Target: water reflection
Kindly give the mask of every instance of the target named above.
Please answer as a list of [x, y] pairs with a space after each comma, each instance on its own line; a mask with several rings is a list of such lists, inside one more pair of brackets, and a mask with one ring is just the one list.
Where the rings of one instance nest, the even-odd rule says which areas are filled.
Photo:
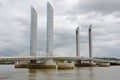
[[38, 73], [43, 73], [43, 75], [44, 77], [45, 75], [44, 80], [54, 80], [56, 77], [56, 69], [42, 69], [38, 71], [40, 72]]
[[85, 67], [87, 68], [77, 68], [74, 70], [63, 70], [49, 69], [29, 69], [29, 80], [40, 80], [38, 79], [45, 80], [60, 80], [58, 79], [63, 80], [67, 79], [72, 80], [87, 80], [89, 77], [89, 80], [94, 80], [94, 68], [90, 67]]
[[61, 69], [63, 70], [58, 70], [56, 74], [57, 74], [57, 80], [59, 79], [60, 80], [76, 80], [73, 78], [76, 78], [72, 76], [74, 76], [74, 70], [71, 70], [67, 69], [69, 70]]
[[94, 76], [93, 67], [89, 67], [89, 75], [90, 79], [88, 80], [94, 80]]
[[29, 80], [36, 80], [37, 69], [29, 69]]
[[92, 67], [77, 67], [75, 70], [74, 76], [73, 76], [75, 80], [88, 80], [89, 77], [89, 80], [94, 80], [94, 68]]
[[74, 77], [75, 75], [75, 80], [80, 80], [77, 78], [82, 76], [81, 75], [80, 68], [76, 68], [75, 70], [75, 74]]
[[40, 80], [38, 79], [45, 80], [54, 80], [56, 77], [56, 69], [29, 69], [29, 77], [28, 75], [29, 79], [30, 80]]

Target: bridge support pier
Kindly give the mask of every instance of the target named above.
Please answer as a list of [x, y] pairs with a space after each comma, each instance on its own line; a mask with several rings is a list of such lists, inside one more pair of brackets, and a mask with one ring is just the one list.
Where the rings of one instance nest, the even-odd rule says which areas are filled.
[[31, 60], [27, 67], [28, 68], [32, 69], [30, 68], [38, 69], [56, 69], [56, 63], [53, 59], [49, 59], [47, 60], [43, 63], [37, 63], [37, 61], [35, 60]]
[[91, 63], [91, 60], [77, 60], [77, 63], [76, 61], [75, 66], [80, 67], [95, 67], [97, 65], [95, 63]]
[[30, 63], [37, 63], [37, 60], [30, 60]]

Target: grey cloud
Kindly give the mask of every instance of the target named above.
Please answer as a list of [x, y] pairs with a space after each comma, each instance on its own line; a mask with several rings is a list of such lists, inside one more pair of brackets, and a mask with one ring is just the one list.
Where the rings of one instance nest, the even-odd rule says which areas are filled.
[[1, 8], [2, 4], [0, 1], [0, 6]]
[[85, 1], [79, 0], [78, 4], [74, 6], [74, 10], [76, 11], [72, 11], [72, 9], [70, 13], [74, 13], [72, 14], [77, 13], [75, 14], [83, 13], [95, 12], [93, 11], [98, 12], [105, 14], [110, 14], [116, 12], [120, 12], [120, 8], [119, 10], [120, 4], [119, 6], [120, 2], [119, 0], [89, 0], [91, 1], [87, 0], [83, 0]]
[[[119, 1], [115, 0], [103, 0], [88, 0], [87, 2], [83, 2], [83, 0], [79, 0], [78, 2], [74, 3], [69, 3], [67, 4], [65, 3], [73, 0], [63, 0], [55, 1], [55, 0], [51, 2], [53, 2], [54, 13], [54, 54], [61, 54], [62, 56], [66, 55], [71, 56], [75, 56], [75, 47], [76, 49], [75, 42], [75, 30], [77, 26], [75, 25], [79, 25], [83, 27], [80, 30], [80, 50], [81, 56], [88, 56], [88, 30], [89, 24], [93, 24], [93, 52], [94, 56], [116, 56], [114, 57], [120, 56], [118, 53], [120, 52], [119, 50], [120, 46], [119, 35], [120, 37], [119, 30], [120, 30], [119, 23], [120, 19], [119, 18], [119, 11], [118, 7]], [[46, 13], [45, 2], [41, 1], [37, 1], [31, 0], [28, 2], [27, 0], [23, 0], [19, 2], [18, 0], [13, 0], [14, 2], [12, 3], [7, 0], [4, 0], [4, 5], [6, 5], [1, 8], [2, 12], [0, 14], [0, 55], [2, 56], [6, 56], [29, 55], [29, 47], [30, 41], [29, 43], [30, 35], [30, 6], [32, 5], [37, 10], [38, 14], [38, 36], [37, 42], [38, 40], [37, 47], [37, 55], [41, 56], [45, 55], [46, 45]], [[103, 15], [103, 14], [107, 14], [108, 15]], [[25, 3], [24, 4], [24, 5], [21, 4]]]
[[[120, 11], [119, 9], [120, 5], [119, 4], [120, 4], [120, 1], [119, 0], [93, 0], [93, 2], [92, 1], [90, 3], [85, 3], [83, 5], [80, 0], [78, 5], [80, 6], [78, 8], [80, 12], [81, 10], [84, 12], [85, 11], [85, 12], [95, 11], [109, 14], [113, 12], [115, 12], [118, 11], [119, 12]], [[80, 4], [80, 5], [79, 5]]]
[[67, 0], [65, 1], [63, 0], [59, 1], [52, 1], [53, 3], [54, 10], [56, 15], [75, 15], [73, 16], [78, 15], [82, 13], [85, 13], [96, 12], [104, 14], [102, 15], [114, 13], [116, 12], [120, 12], [119, 7], [120, 7], [119, 3], [120, 5], [120, 1], [118, 0], [80, 0], [77, 2], [73, 1], [75, 0], [69, 0], [71, 1]]
[[75, 37], [74, 33], [70, 32], [72, 33], [68, 33], [68, 31], [64, 31], [66, 32], [57, 33], [56, 35], [57, 37], [55, 41], [56, 45], [57, 47], [57, 45], [62, 46], [64, 46], [75, 42]]
[[115, 49], [112, 45], [111, 47], [102, 47], [100, 48], [101, 52], [99, 54], [98, 52], [96, 56], [99, 57], [97, 56], [102, 57], [115, 57], [119, 58], [120, 54], [119, 55], [120, 50], [119, 49], [120, 47], [115, 47]]

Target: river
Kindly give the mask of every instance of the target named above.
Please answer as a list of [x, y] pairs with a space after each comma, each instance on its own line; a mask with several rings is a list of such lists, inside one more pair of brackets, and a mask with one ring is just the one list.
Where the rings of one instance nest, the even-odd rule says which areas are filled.
[[27, 68], [20, 69], [16, 69], [15, 70], [14, 65], [0, 65], [0, 80], [120, 80], [120, 66], [104, 67], [82, 67], [76, 68], [73, 70], [64, 70], [48, 69], [25, 69]]

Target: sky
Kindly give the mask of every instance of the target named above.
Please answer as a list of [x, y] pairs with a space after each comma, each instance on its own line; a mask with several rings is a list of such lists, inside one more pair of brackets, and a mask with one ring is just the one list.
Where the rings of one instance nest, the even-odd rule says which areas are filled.
[[[120, 58], [120, 29], [120, 0], [49, 0], [49, 1], [53, 7], [54, 12], [54, 56], [75, 56], [76, 54], [76, 36], [75, 31], [78, 26], [80, 26], [80, 56], [88, 57], [89, 56], [88, 37], [88, 29], [90, 24], [92, 24], [92, 31], [93, 51], [93, 56], [96, 57], [113, 57]], [[46, 9], [47, 11], [46, 5], [46, 1], [48, 0], [0, 0], [0, 56], [29, 56], [30, 54], [30, 14], [31, 16], [30, 9], [32, 5], [35, 9], [37, 13], [38, 17], [38, 21], [37, 40], [37, 56], [45, 56], [46, 54]]]

